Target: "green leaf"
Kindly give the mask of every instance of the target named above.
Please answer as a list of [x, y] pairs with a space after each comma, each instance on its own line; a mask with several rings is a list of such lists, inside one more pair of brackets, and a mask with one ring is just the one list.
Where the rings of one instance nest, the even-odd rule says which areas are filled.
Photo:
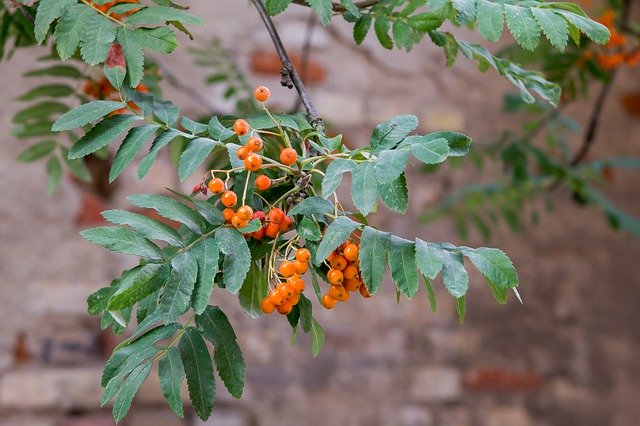
[[106, 58], [112, 43], [116, 37], [116, 26], [109, 19], [99, 13], [94, 13], [86, 19], [83, 27], [80, 52], [84, 61], [91, 65], [96, 65], [104, 61]]
[[160, 299], [159, 309], [165, 324], [172, 322], [179, 318], [189, 307], [192, 295], [197, 277], [198, 269], [197, 259], [194, 258], [193, 252], [189, 251], [179, 253], [172, 258], [171, 263], [171, 275]]
[[[384, 150], [379, 153], [378, 158], [375, 164], [375, 181], [382, 183], [388, 183], [397, 179], [404, 171], [407, 165], [409, 153], [409, 151], [405, 149], [396, 149], [392, 150]], [[372, 180], [368, 183], [371, 184]]]
[[409, 17], [407, 22], [410, 27], [418, 31], [422, 32], [426, 32], [431, 31], [436, 29], [442, 25], [443, 21], [442, 17], [437, 14], [433, 13], [421, 13]]
[[243, 234], [251, 234], [257, 231], [261, 228], [262, 228], [262, 222], [258, 219], [253, 219], [248, 222], [246, 226], [238, 229], [239, 232]]
[[132, 128], [127, 135], [118, 150], [114, 158], [109, 175], [109, 183], [113, 182], [120, 174], [133, 160], [142, 147], [160, 126], [156, 124], [148, 124], [146, 125]]
[[106, 62], [103, 68], [103, 72], [113, 87], [119, 90], [123, 89], [123, 85], [124, 79], [126, 75], [126, 68], [120, 65], [108, 66]]
[[390, 240], [390, 233], [379, 231], [369, 226], [365, 226], [361, 235], [359, 256], [360, 268], [364, 282], [368, 291], [373, 295], [377, 293], [384, 276], [385, 268], [387, 261], [387, 253], [389, 252]]
[[37, 122], [43, 119], [48, 119], [53, 114], [64, 113], [70, 110], [68, 106], [62, 103], [53, 101], [44, 101], [31, 105], [15, 114], [12, 121], [15, 123], [25, 123], [33, 120]]
[[202, 314], [196, 316], [196, 324], [200, 329], [204, 337], [214, 345], [214, 359], [218, 373], [230, 394], [236, 398], [240, 398], [244, 387], [245, 362], [233, 329], [227, 317], [218, 306], [208, 306]]
[[143, 78], [144, 66], [144, 56], [141, 44], [137, 37], [137, 33], [131, 29], [124, 27], [119, 27], [117, 31], [116, 40], [122, 47], [129, 79], [129, 85], [133, 88], [137, 87]]
[[178, 45], [175, 31], [168, 27], [159, 27], [155, 28], [137, 28], [135, 31], [138, 41], [146, 48], [157, 53], [162, 53], [167, 54], [173, 52]]
[[493, 248], [480, 247], [475, 249], [466, 247], [461, 247], [462, 254], [470, 259], [471, 261], [487, 280], [503, 288], [513, 288], [518, 286], [519, 280], [516, 270], [508, 256], [501, 250]]
[[272, 17], [281, 13], [290, 5], [292, 0], [265, 0], [265, 6], [267, 11]]
[[315, 318], [311, 318], [311, 327], [310, 331], [311, 341], [311, 348], [312, 356], [315, 357], [319, 354], [324, 344], [325, 340], [325, 335], [324, 331], [320, 325]]
[[460, 324], [463, 324], [465, 316], [466, 310], [466, 296], [461, 296], [463, 297], [456, 298], [456, 311]]
[[81, 181], [89, 183], [92, 182], [92, 178], [91, 173], [88, 168], [83, 159], [78, 159], [70, 160], [68, 157], [68, 151], [65, 147], [61, 147], [62, 153], [63, 158], [66, 164], [68, 171], [75, 177], [81, 180]]
[[153, 363], [151, 361], [138, 366], [134, 369], [123, 383], [121, 389], [118, 393], [114, 402], [112, 412], [114, 420], [118, 422], [126, 415], [131, 405], [133, 398], [140, 387], [149, 375], [151, 371]]
[[445, 138], [434, 138], [427, 136], [410, 136], [405, 139], [405, 141], [410, 143], [410, 150], [413, 156], [425, 164], [438, 164], [444, 161], [449, 156], [449, 144]]
[[209, 122], [208, 127], [209, 133], [214, 140], [222, 141], [226, 140], [234, 136], [236, 134], [232, 130], [228, 129], [221, 124], [219, 120], [216, 116], [212, 116]]
[[443, 249], [442, 254], [443, 265], [442, 270], [442, 275], [444, 284], [447, 289], [454, 297], [459, 298], [465, 295], [468, 289], [469, 279], [463, 263], [463, 258], [461, 254]]
[[267, 274], [263, 273], [262, 269], [256, 262], [252, 262], [249, 272], [239, 292], [239, 301], [242, 308], [246, 314], [252, 318], [259, 318], [262, 314], [262, 310], [260, 304], [262, 300], [268, 294], [268, 279]]
[[302, 329], [305, 333], [309, 333], [312, 329], [312, 324], [313, 320], [312, 313], [312, 306], [311, 301], [304, 296], [304, 294], [300, 293], [300, 298], [298, 303], [300, 316], [299, 321]]
[[323, 26], [329, 26], [333, 12], [332, 4], [332, 0], [305, 0], [318, 15]]
[[34, 33], [36, 41], [40, 44], [43, 42], [53, 21], [62, 16], [67, 8], [77, 3], [76, 0], [41, 0], [38, 4], [34, 25]]
[[35, 161], [41, 158], [46, 156], [55, 150], [57, 146], [57, 141], [44, 141], [34, 144], [25, 150], [20, 153], [18, 157], [17, 156], [18, 161], [27, 163]]
[[439, 245], [423, 241], [419, 237], [416, 241], [415, 251], [416, 253], [416, 260], [417, 266], [422, 274], [430, 280], [435, 279], [443, 267], [443, 257], [442, 250]]
[[199, 214], [187, 206], [174, 199], [165, 196], [146, 194], [135, 194], [127, 197], [128, 201], [135, 206], [143, 208], [150, 208], [156, 210], [158, 214], [164, 217], [181, 223], [194, 232], [198, 234], [202, 233], [206, 227], [204, 220]]
[[69, 96], [74, 93], [74, 89], [68, 85], [60, 84], [48, 84], [46, 85], [38, 86], [30, 90], [25, 94], [17, 98], [22, 101], [30, 101], [42, 97], [65, 97]]
[[176, 105], [169, 101], [154, 101], [152, 105], [153, 107], [153, 114], [164, 123], [168, 126], [173, 126], [177, 121], [179, 117], [180, 111]]
[[120, 285], [118, 289], [109, 300], [107, 308], [110, 311], [119, 311], [131, 306], [147, 297], [161, 288], [166, 284], [169, 278], [169, 269], [167, 265], [153, 264], [149, 264], [135, 269], [120, 280]]
[[165, 354], [160, 360], [159, 365], [159, 370], [160, 386], [169, 406], [176, 416], [183, 418], [184, 412], [181, 394], [181, 387], [182, 381], [185, 375], [185, 372], [181, 357], [180, 352], [176, 347], [170, 347]]
[[328, 198], [334, 192], [340, 184], [344, 173], [348, 171], [353, 171], [354, 166], [354, 162], [344, 159], [334, 159], [329, 165], [326, 170], [325, 175], [322, 181], [322, 198]]
[[233, 294], [237, 294], [242, 286], [251, 265], [251, 254], [245, 238], [239, 231], [229, 228], [218, 228], [215, 233], [220, 249], [224, 255], [222, 270], [223, 272], [223, 280], [226, 290]]
[[393, 41], [389, 34], [389, 28], [390, 26], [388, 18], [384, 16], [381, 16], [376, 18], [374, 25], [374, 30], [377, 37], [380, 43], [384, 48], [389, 49], [393, 49]]
[[476, 0], [452, 0], [453, 5], [454, 9], [458, 11], [456, 18], [457, 23], [463, 24], [472, 22], [476, 16]]
[[411, 132], [417, 128], [418, 124], [418, 118], [412, 115], [398, 115], [376, 126], [372, 133], [370, 144], [373, 150], [375, 155], [383, 150], [394, 148], [399, 143]]
[[410, 51], [413, 46], [414, 42], [414, 36], [411, 27], [406, 23], [400, 20], [396, 20], [393, 24], [392, 29], [392, 34], [396, 45], [400, 48], [404, 48], [407, 52]]
[[518, 44], [528, 50], [533, 50], [538, 46], [540, 35], [540, 29], [538, 24], [532, 13], [530, 8], [519, 6], [504, 4], [507, 25]]
[[365, 216], [369, 214], [374, 210], [377, 198], [376, 186], [374, 184], [377, 177], [376, 172], [377, 165], [373, 162], [367, 161], [356, 164], [352, 171], [352, 182], [351, 193], [353, 202], [357, 209]]
[[550, 10], [541, 8], [533, 8], [532, 6], [531, 11], [542, 30], [553, 46], [561, 50], [565, 50], [568, 40], [568, 23], [559, 15]]
[[146, 238], [164, 241], [173, 246], [180, 247], [183, 245], [180, 235], [172, 228], [165, 224], [140, 214], [123, 210], [108, 210], [101, 213], [104, 218], [110, 222], [117, 225], [128, 225], [139, 234]]
[[416, 261], [413, 242], [402, 238], [397, 237], [392, 235], [390, 241], [390, 249], [388, 259], [392, 277], [399, 291], [406, 295], [408, 298], [412, 298], [418, 290], [418, 277], [416, 267]]
[[140, 162], [138, 166], [138, 179], [142, 179], [144, 178], [155, 161], [158, 153], [160, 149], [168, 144], [173, 140], [181, 134], [176, 129], [168, 129], [157, 136], [152, 145], [149, 152]]
[[353, 33], [353, 37], [356, 44], [361, 45], [365, 38], [371, 26], [372, 20], [372, 16], [369, 14], [364, 14], [357, 20], [354, 26]]
[[221, 145], [221, 143], [207, 138], [200, 137], [189, 141], [186, 148], [180, 157], [178, 168], [178, 174], [181, 181], [185, 180], [192, 174], [203, 164], [207, 157], [217, 145]]
[[303, 216], [316, 215], [321, 217], [325, 214], [333, 214], [334, 209], [332, 203], [331, 203], [323, 198], [313, 196], [305, 199], [291, 209], [288, 213], [290, 216], [296, 215], [305, 215]]
[[328, 226], [320, 243], [317, 249], [315, 257], [315, 264], [321, 264], [329, 255], [333, 251], [341, 244], [348, 239], [352, 232], [356, 230], [361, 225], [345, 216], [339, 216]]
[[319, 241], [322, 236], [319, 226], [313, 221], [307, 217], [304, 217], [300, 222], [299, 226], [297, 227], [297, 231], [298, 235], [306, 241]]
[[204, 340], [198, 330], [193, 327], [188, 327], [184, 333], [178, 345], [185, 370], [189, 394], [194, 409], [199, 418], [205, 421], [209, 418], [213, 409], [215, 394], [215, 381], [211, 359]]
[[214, 285], [214, 278], [218, 271], [219, 257], [219, 249], [218, 244], [214, 238], [205, 238], [194, 246], [191, 250], [198, 263], [198, 273], [194, 291], [192, 304], [195, 313], [198, 314], [202, 313], [208, 304]]
[[120, 135], [125, 130], [130, 127], [138, 118], [131, 115], [117, 115], [107, 118], [98, 123], [74, 144], [70, 149], [68, 159], [75, 159], [80, 158], [97, 151], [107, 145]]
[[430, 279], [426, 277], [423, 277], [424, 281], [424, 284], [427, 295], [432, 312], [436, 313], [438, 308], [437, 305], [437, 300], [435, 292]]
[[167, 21], [177, 21], [184, 24], [191, 25], [204, 25], [202, 19], [196, 16], [172, 7], [161, 6], [143, 8], [129, 16], [126, 21], [127, 24], [138, 24], [147, 26], [154, 25], [163, 24]]
[[477, 14], [478, 30], [481, 35], [489, 41], [496, 42], [501, 38], [504, 22], [504, 15], [503, 6], [501, 3], [497, 3], [487, 0], [477, 0]]
[[448, 141], [449, 149], [449, 156], [456, 157], [460, 157], [466, 155], [469, 151], [473, 141], [468, 136], [458, 132], [450, 131], [437, 131], [424, 136], [425, 139], [431, 141], [443, 138]]
[[66, 60], [72, 57], [78, 48], [82, 36], [86, 21], [95, 13], [91, 8], [83, 4], [73, 4], [67, 8], [56, 26], [55, 33], [55, 43], [56, 49], [61, 60]]
[[388, 183], [377, 183], [377, 188], [378, 194], [383, 203], [391, 210], [395, 212], [404, 214], [406, 212], [408, 205], [408, 192], [405, 173], [404, 173], [397, 179]]
[[98, 119], [103, 117], [116, 110], [126, 107], [125, 103], [117, 101], [97, 100], [79, 106], [59, 117], [52, 127], [52, 130], [57, 132], [70, 130], [82, 127]]
[[570, 23], [586, 34], [590, 39], [600, 44], [607, 44], [610, 38], [610, 32], [605, 26], [586, 17], [567, 11], [562, 10], [558, 10], [555, 12], [561, 15]]
[[208, 125], [194, 121], [185, 116], [181, 116], [181, 126], [188, 131], [194, 135], [204, 132], [208, 130]]
[[63, 77], [67, 77], [77, 79], [82, 77], [82, 73], [76, 67], [68, 65], [54, 65], [49, 67], [28, 71], [23, 74], [24, 77], [35, 77], [46, 76]]
[[46, 174], [48, 179], [47, 184], [47, 193], [50, 197], [54, 193], [59, 186], [62, 176], [62, 167], [59, 159], [55, 156], [51, 156], [46, 164]]
[[162, 259], [163, 255], [159, 247], [140, 235], [126, 228], [116, 227], [97, 227], [80, 231], [81, 236], [91, 242], [112, 251], [124, 254], [153, 259]]

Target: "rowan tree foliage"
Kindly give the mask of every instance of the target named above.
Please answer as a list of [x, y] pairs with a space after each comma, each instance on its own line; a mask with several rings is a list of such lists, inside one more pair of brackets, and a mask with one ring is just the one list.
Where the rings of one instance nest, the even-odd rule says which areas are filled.
[[[277, 311], [292, 325], [294, 339], [300, 329], [311, 336], [313, 356], [319, 353], [326, 335], [313, 315], [313, 306], [332, 309], [353, 297], [375, 298], [387, 269], [396, 287], [397, 298], [414, 298], [422, 285], [434, 312], [438, 307], [432, 282], [438, 275], [453, 298], [460, 320], [464, 319], [469, 279], [466, 267], [472, 265], [479, 270], [496, 300], [503, 304], [519, 284], [515, 267], [502, 250], [483, 247], [476, 248], [399, 237], [369, 225], [367, 219], [381, 203], [397, 214], [405, 213], [410, 199], [405, 171], [411, 159], [430, 167], [468, 153], [473, 141], [466, 135], [445, 129], [427, 134], [417, 134], [418, 118], [410, 114], [395, 116], [373, 128], [368, 146], [352, 150], [343, 145], [341, 135], [328, 135], [311, 98], [283, 46], [271, 17], [297, 6], [311, 7], [325, 27], [340, 18], [352, 24], [354, 43], [361, 44], [365, 37], [375, 37], [384, 48], [410, 50], [416, 43], [433, 43], [442, 48], [450, 65], [459, 54], [474, 61], [481, 71], [493, 68], [515, 86], [524, 104], [543, 102], [555, 108], [561, 99], [561, 86], [479, 45], [463, 41], [444, 29], [444, 24], [474, 28], [488, 41], [497, 41], [508, 31], [522, 48], [532, 50], [544, 42], [561, 51], [586, 39], [602, 44], [609, 42], [609, 28], [588, 18], [579, 7], [571, 3], [528, 0], [383, 0], [377, 1], [283, 0], [251, 1], [269, 32], [282, 63], [282, 84], [297, 91], [305, 113], [284, 114], [269, 110], [269, 88], [248, 86], [236, 67], [211, 77], [212, 81], [224, 80], [241, 116], [215, 115], [199, 121], [182, 115], [178, 106], [160, 96], [158, 65], [145, 56], [149, 52], [168, 54], [177, 48], [179, 32], [191, 37], [190, 27], [206, 24], [173, 0], [126, 1], [82, 0], [23, 0], [11, 7], [3, 4], [0, 46], [14, 48], [35, 43], [52, 46], [46, 66], [28, 73], [26, 77], [54, 76], [65, 82], [35, 86], [21, 98], [32, 104], [17, 114], [15, 136], [40, 140], [20, 155], [22, 161], [45, 159], [51, 193], [56, 188], [65, 167], [80, 180], [91, 178], [84, 160], [89, 156], [105, 157], [115, 151], [108, 180], [115, 181], [150, 141], [146, 155], [137, 164], [138, 178], [143, 179], [161, 151], [178, 145], [177, 177], [182, 181], [197, 173], [200, 178], [192, 193], [140, 194], [127, 197], [132, 206], [155, 210], [159, 216], [180, 224], [178, 230], [144, 215], [124, 210], [106, 210], [102, 216], [113, 225], [83, 230], [82, 237], [109, 250], [140, 258], [140, 262], [88, 298], [89, 312], [100, 317], [101, 325], [119, 335], [131, 324], [132, 334], [119, 344], [107, 361], [102, 378], [104, 405], [113, 400], [113, 416], [117, 422], [125, 416], [137, 391], [157, 362], [161, 387], [172, 410], [179, 416], [185, 414], [179, 389], [185, 378], [195, 413], [204, 420], [212, 414], [215, 397], [215, 373], [234, 397], [240, 398], [244, 384], [245, 363], [233, 329], [221, 307], [208, 305], [214, 289], [237, 295], [241, 308], [253, 319]], [[346, 210], [336, 192], [346, 172], [351, 175], [351, 197], [355, 211]], [[217, 54], [204, 64], [213, 66], [226, 55], [216, 43]]]

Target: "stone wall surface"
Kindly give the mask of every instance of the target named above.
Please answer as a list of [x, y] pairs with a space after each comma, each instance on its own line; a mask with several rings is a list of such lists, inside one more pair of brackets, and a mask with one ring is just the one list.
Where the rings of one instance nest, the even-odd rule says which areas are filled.
[[[476, 273], [472, 279], [465, 326], [458, 325], [452, 301], [439, 284], [439, 313], [431, 314], [425, 295], [397, 304], [388, 278], [379, 295], [368, 300], [357, 299], [330, 312], [315, 309], [327, 333], [325, 348], [317, 359], [310, 356], [308, 337], [300, 334], [297, 345], [291, 349], [289, 325], [278, 315], [251, 320], [241, 312], [234, 298], [220, 291], [213, 296], [231, 318], [247, 361], [247, 383], [242, 400], [234, 400], [220, 383], [214, 417], [201, 423], [190, 411], [186, 419], [176, 419], [165, 405], [155, 377], [145, 384], [123, 424], [131, 426], [215, 425], [220, 426], [279, 425], [354, 425], [453, 426], [634, 425], [639, 417], [640, 291], [638, 241], [610, 230], [598, 211], [575, 206], [567, 193], [555, 192], [556, 210], [517, 235], [501, 229], [489, 244], [506, 249], [519, 270], [524, 304], [497, 305]], [[11, 116], [21, 105], [13, 100], [27, 88], [28, 81], [20, 77], [45, 50], [36, 48], [19, 50], [11, 61], [0, 63], [0, 127], [3, 137], [0, 159], [0, 379], [0, 426], [93, 426], [113, 424], [108, 408], [101, 409], [99, 380], [105, 352], [114, 343], [85, 312], [85, 298], [131, 262], [82, 241], [75, 219], [87, 197], [67, 178], [53, 198], [46, 198], [43, 164], [21, 165], [14, 160], [24, 145], [10, 136]], [[349, 26], [340, 24], [328, 31], [318, 27], [312, 40], [315, 82], [309, 87], [322, 115], [354, 145], [363, 144], [375, 124], [401, 112], [419, 115], [423, 130], [458, 129], [481, 141], [516, 123], [501, 112], [501, 95], [511, 87], [495, 73], [481, 74], [464, 59], [446, 71], [441, 51], [426, 43], [409, 53], [385, 51], [369, 38], [364, 45], [365, 56], [349, 39]], [[276, 104], [287, 108], [295, 102], [294, 94], [279, 86], [277, 76], [251, 72], [252, 56], [274, 51], [249, 2], [190, 2], [193, 12], [205, 18], [207, 25], [194, 30], [197, 41], [220, 35], [253, 85], [270, 85]], [[448, 220], [425, 226], [417, 219], [426, 204], [438, 201], [448, 189], [482, 177], [469, 170], [445, 168], [432, 176], [414, 170], [408, 175], [413, 196], [407, 218], [381, 211], [372, 222], [402, 236], [472, 245], [484, 244], [477, 236], [462, 242]], [[616, 102], [622, 92], [638, 88], [638, 70], [624, 70], [605, 111], [592, 156], [640, 155], [640, 121], [628, 117]], [[163, 155], [146, 180], [138, 184], [132, 170], [125, 171], [119, 189], [103, 207], [124, 206], [124, 195], [141, 191], [161, 191], [163, 187], [177, 184], [167, 156]], [[217, 90], [200, 83], [205, 71], [191, 66], [192, 58], [183, 50], [161, 60], [175, 75], [192, 85], [219, 110], [230, 111]], [[301, 51], [309, 10], [297, 6], [275, 20], [291, 52]], [[634, 215], [640, 215], [640, 195], [637, 175], [618, 173], [608, 189], [608, 194]], [[167, 86], [165, 92], [191, 116], [206, 112], [190, 95]], [[593, 98], [569, 110], [569, 115], [584, 124]]]

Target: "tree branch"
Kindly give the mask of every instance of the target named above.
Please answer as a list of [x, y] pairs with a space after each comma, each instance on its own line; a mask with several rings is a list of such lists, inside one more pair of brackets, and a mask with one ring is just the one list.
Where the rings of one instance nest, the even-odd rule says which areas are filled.
[[262, 0], [251, 0], [258, 12], [272, 40], [282, 64], [281, 75], [281, 84], [286, 87], [291, 88], [295, 87], [302, 102], [308, 114], [311, 125], [317, 130], [324, 130], [324, 125], [323, 120], [318, 113], [302, 81], [289, 57], [272, 20], [266, 10]]

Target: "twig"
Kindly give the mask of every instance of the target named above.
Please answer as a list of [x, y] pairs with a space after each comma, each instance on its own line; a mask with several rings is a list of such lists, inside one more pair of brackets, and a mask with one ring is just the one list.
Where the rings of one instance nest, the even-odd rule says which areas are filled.
[[312, 126], [317, 130], [324, 130], [324, 125], [323, 120], [317, 112], [303, 83], [287, 53], [271, 18], [267, 12], [263, 3], [261, 0], [251, 0], [258, 12], [266, 28], [270, 35], [279, 57], [282, 64], [281, 75], [281, 84], [286, 87], [291, 88], [295, 87], [302, 102], [309, 116], [309, 120]]
[[24, 5], [18, 1], [16, 0], [12, 0], [12, 5], [17, 8], [20, 12], [29, 22], [34, 23], [34, 17], [28, 13]]

